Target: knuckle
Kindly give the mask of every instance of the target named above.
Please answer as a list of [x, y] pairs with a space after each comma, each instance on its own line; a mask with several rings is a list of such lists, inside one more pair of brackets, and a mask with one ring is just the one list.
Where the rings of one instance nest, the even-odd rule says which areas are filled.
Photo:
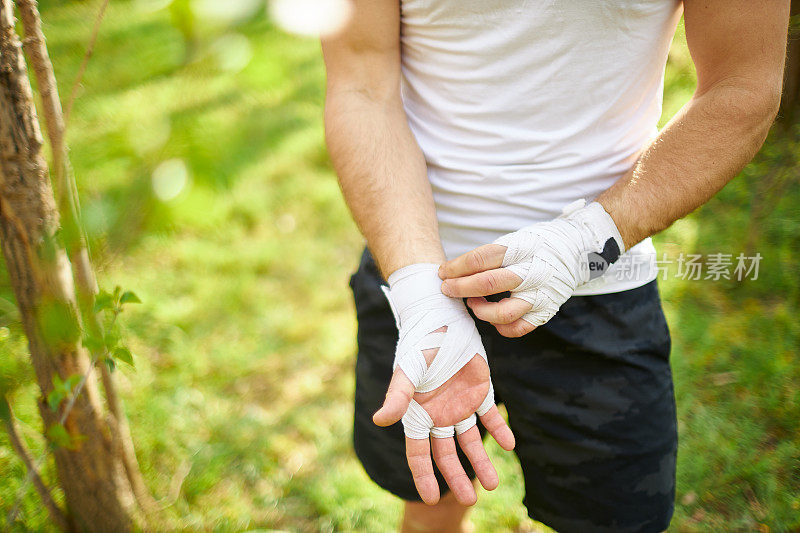
[[527, 328], [526, 323], [522, 322], [511, 325], [509, 329], [511, 336], [516, 337], [521, 337], [527, 333]]
[[428, 478], [433, 477], [433, 474], [426, 472], [422, 473], [414, 472], [412, 470], [412, 478], [415, 482], [419, 482], [427, 480]]
[[445, 469], [450, 468], [455, 468], [461, 465], [458, 457], [455, 451], [448, 450], [437, 455], [436, 459]]
[[470, 270], [477, 271], [482, 271], [486, 263], [485, 258], [483, 253], [480, 249], [476, 249], [466, 257], [466, 265]]
[[486, 420], [481, 420], [488, 431], [492, 432], [498, 430], [502, 427], [503, 423], [498, 417], [493, 416], [490, 418], [486, 416]]
[[514, 314], [511, 310], [507, 309], [502, 309], [498, 314], [498, 319], [499, 323], [506, 324], [513, 322], [514, 318]]
[[387, 400], [393, 397], [399, 397], [402, 399], [410, 400], [412, 396], [408, 391], [394, 383], [390, 383], [387, 391], [385, 396]]
[[482, 287], [487, 294], [494, 294], [496, 290], [497, 284], [496, 278], [493, 274], [489, 274], [483, 278]]

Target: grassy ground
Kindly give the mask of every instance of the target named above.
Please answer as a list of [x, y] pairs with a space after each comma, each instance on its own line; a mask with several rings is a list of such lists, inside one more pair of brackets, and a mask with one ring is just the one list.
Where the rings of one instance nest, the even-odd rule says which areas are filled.
[[[321, 124], [323, 74], [317, 42], [281, 35], [261, 14], [231, 23], [199, 20], [200, 45], [191, 62], [185, 63], [184, 36], [156, 0], [112, 2], [70, 124], [69, 142], [103, 287], [119, 285], [135, 290], [145, 303], [124, 313], [129, 337], [137, 357], [135, 371], [122, 367], [119, 377], [143, 471], [157, 497], [166, 496], [176, 473], [188, 470], [180, 496], [171, 508], [182, 528], [226, 531], [265, 529], [296, 531], [390, 531], [399, 517], [401, 505], [368, 481], [350, 449], [355, 324], [347, 283], [362, 243], [342, 202], [324, 147]], [[763, 257], [758, 281], [682, 281], [673, 277], [660, 285], [674, 338], [673, 362], [678, 400], [681, 439], [675, 531], [749, 530], [788, 531], [800, 529], [800, 326], [797, 322], [800, 220], [797, 175], [775, 171], [796, 166], [797, 134], [774, 135], [759, 159], [710, 204], [656, 239], [667, 254], [759, 251]], [[96, 7], [87, 2], [42, 1], [45, 28], [63, 94], [69, 92]], [[529, 531], [538, 527], [525, 516], [521, 475], [514, 458], [489, 446], [504, 481], [498, 491], [481, 494], [473, 519], [479, 531]], [[12, 397], [30, 447], [42, 450], [32, 382], [4, 281], [0, 372], [24, 381]], [[686, 47], [678, 38], [668, 67], [665, 118], [674, 113], [691, 94], [694, 80]], [[0, 433], [0, 528], [25, 473]], [[47, 530], [47, 518], [29, 489], [16, 530]], [[164, 202], [154, 195], [153, 175], [162, 193], [178, 197]]]

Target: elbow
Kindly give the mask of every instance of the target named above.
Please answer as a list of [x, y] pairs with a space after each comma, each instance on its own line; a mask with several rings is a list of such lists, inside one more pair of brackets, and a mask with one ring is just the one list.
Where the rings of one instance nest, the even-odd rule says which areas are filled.
[[758, 151], [766, 139], [780, 109], [781, 95], [780, 89], [772, 90], [765, 88], [753, 97], [753, 109], [751, 113], [751, 120], [754, 144], [754, 151]]
[[779, 84], [777, 87], [765, 87], [756, 92], [753, 97], [753, 120], [757, 128], [760, 127], [765, 137], [777, 116], [780, 108], [782, 88]]
[[329, 81], [326, 91], [324, 110], [324, 117], [326, 122], [339, 115], [356, 114], [367, 112], [383, 111], [387, 109], [401, 105], [399, 84], [395, 87], [389, 84], [381, 83], [340, 83], [334, 84]]
[[773, 76], [766, 79], [757, 80], [753, 78], [732, 77], [721, 80], [709, 86], [698, 86], [694, 99], [710, 100], [714, 102], [713, 108], [717, 110], [719, 118], [740, 130], [740, 134], [749, 134], [758, 139], [759, 146], [766, 136], [779, 111], [782, 87], [782, 77]]
[[740, 110], [742, 125], [757, 137], [759, 146], [766, 136], [778, 113], [781, 99], [781, 84], [770, 84], [766, 83], [760, 86], [742, 86], [738, 90], [739, 101], [731, 106]]
[[745, 99], [744, 108], [748, 110], [745, 119], [759, 139], [759, 145], [762, 143], [779, 112], [782, 92], [782, 76], [773, 75], [764, 77], [761, 81], [741, 85], [742, 94]]
[[743, 139], [749, 139], [752, 143], [752, 147], [755, 152], [760, 148], [767, 136], [778, 114], [781, 100], [781, 83], [764, 83], [760, 85], [742, 83], [722, 89], [725, 93], [721, 100], [722, 106], [727, 112], [728, 116], [734, 123], [734, 128], [739, 130]]
[[328, 84], [323, 111], [323, 117], [326, 139], [329, 143], [332, 137], [352, 135], [352, 128], [359, 128], [361, 124], [373, 122], [382, 116], [399, 112], [402, 108], [399, 86], [379, 82], [374, 84], [360, 83], [350, 83]]
[[356, 76], [352, 75], [341, 75], [335, 76], [329, 73], [326, 84], [326, 104], [341, 105], [374, 106], [385, 106], [400, 101], [400, 79], [395, 76], [378, 75], [367, 73], [360, 73]]

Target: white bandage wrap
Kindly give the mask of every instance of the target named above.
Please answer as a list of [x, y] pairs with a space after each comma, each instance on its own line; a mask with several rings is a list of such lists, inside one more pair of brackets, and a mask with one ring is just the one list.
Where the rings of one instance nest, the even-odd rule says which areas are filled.
[[[486, 353], [479, 334], [461, 299], [447, 297], [441, 293], [441, 280], [438, 275], [439, 264], [421, 263], [401, 268], [388, 277], [390, 288], [382, 287], [393, 311], [399, 332], [394, 368], [400, 367], [419, 393], [429, 392], [441, 386], [458, 372], [477, 354], [486, 359]], [[402, 420], [406, 436], [415, 439], [424, 439], [432, 435], [439, 438], [450, 437], [456, 431], [460, 434], [476, 424], [474, 414], [454, 426], [436, 427], [428, 413], [413, 398]], [[494, 404], [493, 389], [491, 385], [488, 394], [476, 412], [483, 416]], [[439, 349], [429, 367], [422, 351], [434, 348]], [[445, 326], [447, 331], [436, 332]]]
[[624, 251], [624, 244], [614, 221], [599, 203], [593, 202], [586, 206], [584, 200], [578, 200], [565, 207], [561, 216], [551, 221], [534, 224], [499, 238], [494, 243], [508, 247], [501, 265], [521, 278], [522, 282], [512, 292], [511, 296], [527, 301], [534, 307], [521, 318], [537, 327], [549, 321], [578, 287], [589, 280], [595, 268], [604, 269], [602, 253], [611, 239], [617, 244], [616, 257]]

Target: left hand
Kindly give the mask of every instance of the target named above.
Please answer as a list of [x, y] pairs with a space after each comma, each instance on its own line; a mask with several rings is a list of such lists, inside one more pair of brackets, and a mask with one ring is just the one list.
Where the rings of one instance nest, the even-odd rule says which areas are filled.
[[[624, 243], [612, 218], [599, 203], [595, 202], [585, 207], [582, 200], [566, 206], [562, 216], [547, 222], [537, 223], [497, 239], [495, 243], [479, 247], [443, 264], [438, 273], [444, 281], [441, 291], [450, 297], [464, 297], [477, 318], [492, 323], [501, 335], [508, 337], [520, 337], [550, 320], [562, 305], [580, 285], [604, 273], [607, 267], [617, 259], [624, 250]], [[511, 296], [498, 302], [489, 302], [483, 297], [511, 290]]]

